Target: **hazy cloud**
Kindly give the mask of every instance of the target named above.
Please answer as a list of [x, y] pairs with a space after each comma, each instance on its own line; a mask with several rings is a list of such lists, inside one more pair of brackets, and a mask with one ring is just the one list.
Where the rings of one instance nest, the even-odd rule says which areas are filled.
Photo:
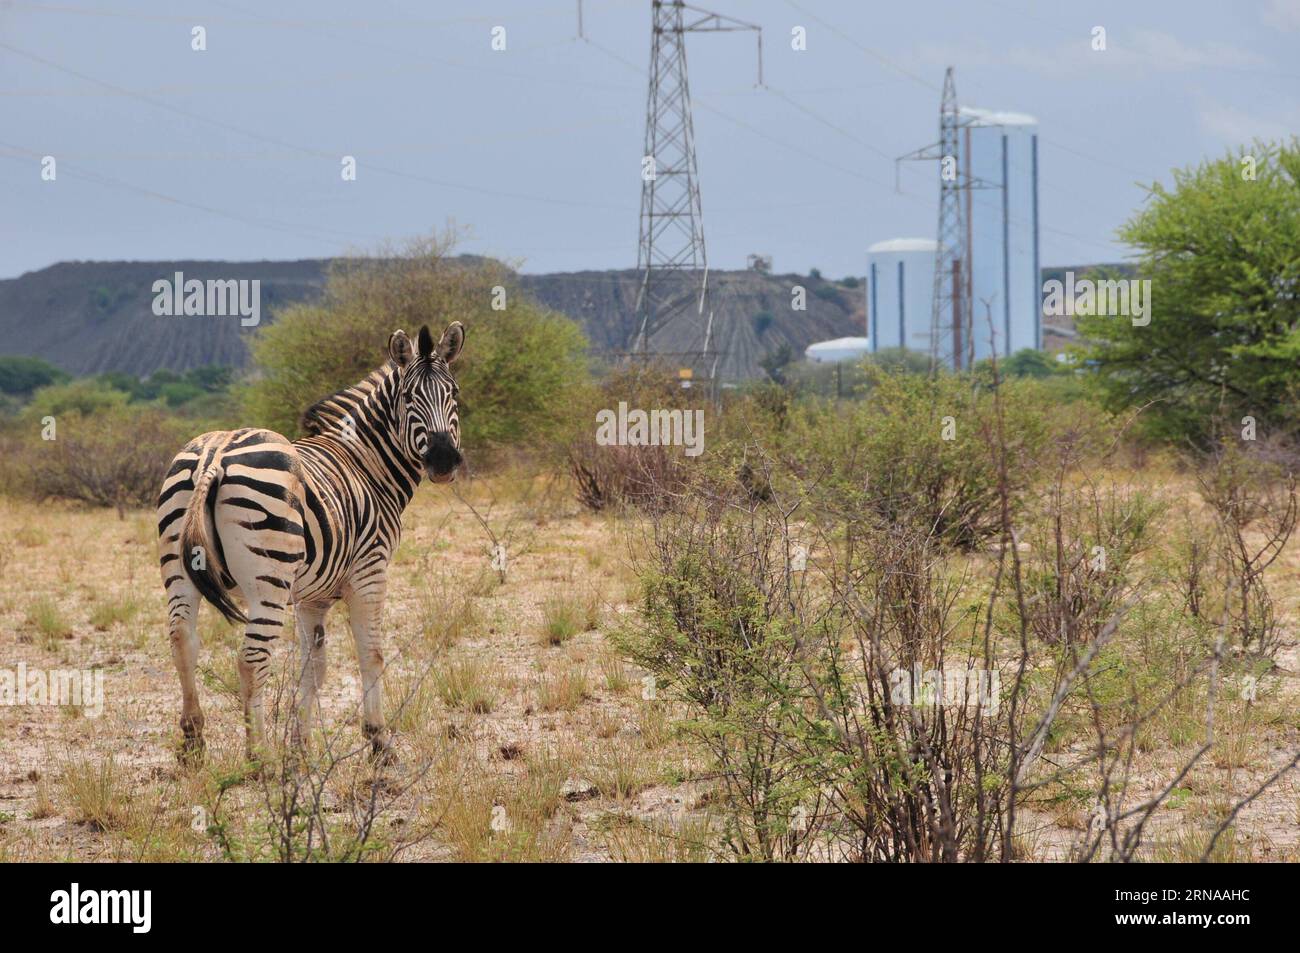
[[1268, 0], [1262, 15], [1264, 22], [1271, 27], [1289, 31], [1300, 30], [1300, 0]]
[[1249, 143], [1256, 138], [1275, 141], [1287, 139], [1296, 123], [1284, 121], [1287, 117], [1253, 115], [1218, 103], [1205, 103], [1198, 111], [1198, 119], [1203, 130], [1220, 139], [1230, 147]]
[[[1039, 47], [1020, 46], [1009, 49], [978, 43], [959, 47], [927, 45], [918, 49], [918, 56], [924, 61], [935, 65], [953, 63], [965, 66], [1009, 66], [1047, 77], [1063, 78], [1101, 69], [1111, 72], [1180, 72], [1213, 67], [1247, 68], [1268, 66], [1267, 58], [1232, 45], [1213, 41], [1200, 44], [1186, 42], [1165, 31], [1143, 30], [1128, 32], [1108, 31], [1106, 51], [1092, 50], [1090, 33], [1084, 31], [1077, 40], [1060, 42]], [[1276, 0], [1279, 4], [1300, 9], [1300, 0]]]

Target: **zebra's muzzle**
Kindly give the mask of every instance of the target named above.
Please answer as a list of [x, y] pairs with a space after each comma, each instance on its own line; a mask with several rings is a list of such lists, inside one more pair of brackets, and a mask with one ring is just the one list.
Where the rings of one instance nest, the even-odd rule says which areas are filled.
[[463, 456], [453, 443], [450, 433], [444, 431], [430, 434], [424, 460], [427, 475], [433, 482], [449, 482], [454, 479], [456, 470], [463, 464]]

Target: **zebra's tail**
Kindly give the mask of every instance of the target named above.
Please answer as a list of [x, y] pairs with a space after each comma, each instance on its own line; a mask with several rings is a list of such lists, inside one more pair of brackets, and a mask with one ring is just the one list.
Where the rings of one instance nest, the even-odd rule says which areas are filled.
[[232, 600], [229, 591], [235, 584], [224, 566], [222, 550], [214, 519], [214, 509], [223, 471], [219, 463], [212, 462], [197, 479], [183, 519], [180, 538], [181, 546], [181, 557], [188, 575], [200, 593], [231, 623], [248, 623], [248, 618]]

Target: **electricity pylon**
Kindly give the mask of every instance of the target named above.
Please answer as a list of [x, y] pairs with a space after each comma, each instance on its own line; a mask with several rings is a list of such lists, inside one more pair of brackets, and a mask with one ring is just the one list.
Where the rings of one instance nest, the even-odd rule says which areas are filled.
[[[637, 331], [631, 347], [634, 354], [676, 357], [684, 364], [697, 366], [713, 380], [721, 355], [715, 347], [713, 317], [708, 294], [708, 269], [686, 60], [685, 35], [691, 32], [758, 31], [758, 83], [762, 84], [761, 27], [698, 8], [677, 0], [653, 0], [652, 40], [642, 178], [638, 262], [640, 281], [636, 305]], [[692, 342], [687, 349], [670, 352], [653, 346], [655, 337], [670, 328], [673, 340]]]
[[964, 149], [960, 140], [971, 119], [962, 117], [956, 93], [953, 67], [947, 67], [940, 107], [940, 138], [937, 142], [895, 160], [938, 160], [940, 173], [940, 196], [933, 286], [930, 343], [929, 349], [932, 368], [942, 365], [959, 369], [973, 364], [974, 342], [971, 218], [971, 193], [973, 189], [1003, 187], [972, 177], [970, 170], [969, 134]]

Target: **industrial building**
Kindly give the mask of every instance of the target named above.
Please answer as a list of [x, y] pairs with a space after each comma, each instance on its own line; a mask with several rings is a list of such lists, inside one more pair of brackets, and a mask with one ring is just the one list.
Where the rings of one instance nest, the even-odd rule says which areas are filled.
[[[995, 353], [1004, 357], [1023, 348], [1042, 348], [1039, 234], [1037, 120], [1027, 115], [962, 107], [957, 110], [955, 164], [946, 172], [956, 180], [960, 232], [957, 243], [940, 252], [936, 240], [898, 239], [876, 243], [868, 248], [867, 312], [872, 351], [901, 346], [928, 354], [943, 363], [964, 368]], [[936, 287], [934, 272], [941, 259], [944, 271], [938, 310], [934, 306]], [[931, 148], [916, 155], [946, 161]]]
[[836, 363], [859, 360], [872, 350], [869, 340], [863, 337], [844, 337], [814, 343], [805, 348], [805, 358], [812, 363]]
[[[1005, 357], [1023, 349], [1042, 349], [1042, 298], [1039, 251], [1038, 120], [1025, 114], [959, 106], [951, 67], [946, 73], [940, 112], [940, 141], [898, 158], [938, 162], [939, 214], [935, 238], [898, 238], [878, 242], [868, 247], [865, 309], [869, 352], [901, 347], [925, 354], [937, 363], [964, 369], [994, 354]], [[825, 342], [827, 355], [845, 352], [839, 342]], [[817, 345], [806, 352], [813, 360]]]
[[[951, 366], [966, 367], [995, 353], [1004, 357], [1024, 348], [1042, 349], [1039, 231], [1037, 120], [1024, 114], [961, 107], [957, 112], [955, 165], [948, 171], [959, 181], [960, 242], [940, 252], [936, 239], [902, 238], [878, 242], [868, 247], [866, 295], [867, 328], [871, 352], [900, 347], [927, 354]], [[944, 288], [935, 312], [935, 268], [942, 258]], [[944, 160], [930, 148], [916, 155]]]
[[1041, 348], [1041, 283], [1039, 275], [1039, 230], [1037, 121], [1028, 115], [961, 107], [963, 127], [958, 138], [958, 164], [971, 184], [967, 197], [970, 260], [968, 264], [970, 285], [970, 346], [976, 361], [995, 352], [1002, 357], [1026, 348]]
[[930, 346], [934, 265], [937, 246], [936, 240], [920, 238], [900, 238], [875, 243], [868, 248], [867, 297], [868, 336], [872, 353], [883, 349], [903, 347], [928, 353]]

